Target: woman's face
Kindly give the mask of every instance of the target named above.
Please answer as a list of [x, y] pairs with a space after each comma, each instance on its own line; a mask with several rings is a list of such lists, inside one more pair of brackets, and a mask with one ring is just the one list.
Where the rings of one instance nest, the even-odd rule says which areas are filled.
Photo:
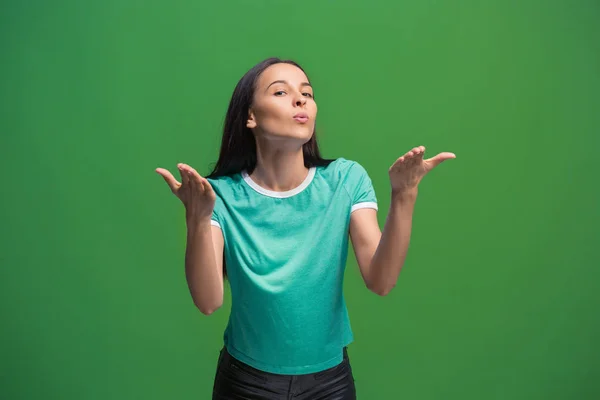
[[258, 137], [269, 139], [296, 139], [304, 144], [312, 137], [315, 127], [315, 121], [317, 114], [317, 106], [313, 97], [313, 91], [304, 72], [293, 64], [279, 63], [268, 67], [260, 76], [257, 83], [252, 104], [249, 111], [249, 117], [247, 121], [247, 127], [253, 130]]

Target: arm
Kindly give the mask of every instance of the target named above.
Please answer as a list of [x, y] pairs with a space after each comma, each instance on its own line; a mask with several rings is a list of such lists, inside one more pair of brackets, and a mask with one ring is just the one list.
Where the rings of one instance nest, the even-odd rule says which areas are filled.
[[369, 290], [382, 296], [386, 295], [395, 287], [397, 280], [405, 261], [411, 236], [413, 211], [416, 198], [416, 192], [409, 192], [405, 194], [393, 194], [383, 233], [381, 232], [378, 224], [376, 210], [372, 209], [359, 209], [352, 213], [350, 224], [350, 234], [356, 258], [364, 281]]
[[221, 229], [215, 226], [211, 226], [210, 221], [188, 221], [186, 250], [185, 257], [185, 273], [189, 290], [195, 305], [204, 315], [209, 315], [222, 306], [224, 289], [223, 280], [223, 252], [224, 242]]
[[155, 169], [164, 179], [172, 191], [183, 203], [186, 211], [187, 239], [185, 257], [185, 273], [188, 286], [195, 305], [204, 314], [209, 315], [221, 306], [223, 302], [223, 255], [224, 241], [221, 229], [210, 224], [216, 199], [216, 194], [207, 179], [200, 176], [195, 169], [186, 164], [179, 163], [178, 167], [183, 181], [179, 183], [170, 172], [162, 168]]
[[350, 225], [350, 234], [358, 264], [367, 287], [372, 291], [382, 296], [386, 295], [395, 287], [397, 280], [406, 258], [411, 237], [413, 213], [420, 181], [425, 175], [442, 162], [456, 157], [453, 153], [441, 153], [427, 160], [422, 159], [426, 148], [421, 146], [413, 149], [398, 159], [389, 169], [389, 174], [392, 191], [392, 197], [389, 211], [384, 228], [383, 233], [380, 231], [375, 210], [365, 209], [359, 209], [352, 213]]

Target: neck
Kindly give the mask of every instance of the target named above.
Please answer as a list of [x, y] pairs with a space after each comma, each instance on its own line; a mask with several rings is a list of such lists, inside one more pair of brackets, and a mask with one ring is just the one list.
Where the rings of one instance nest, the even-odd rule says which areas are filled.
[[308, 171], [304, 164], [304, 159], [302, 147], [292, 149], [272, 146], [270, 146], [266, 143], [259, 143], [257, 140], [257, 163], [255, 168], [250, 176], [257, 184], [266, 189], [274, 191], [286, 191], [291, 190], [299, 186], [306, 178]]

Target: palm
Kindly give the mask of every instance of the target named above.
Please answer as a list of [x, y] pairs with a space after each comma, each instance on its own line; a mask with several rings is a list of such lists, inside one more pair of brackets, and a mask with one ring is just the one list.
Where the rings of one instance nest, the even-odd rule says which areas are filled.
[[216, 195], [207, 179], [199, 175], [195, 169], [186, 164], [177, 164], [181, 175], [181, 183], [177, 181], [171, 173], [165, 169], [157, 167], [156, 172], [162, 176], [171, 190], [183, 203], [189, 216], [201, 218], [210, 216], [216, 199]]
[[420, 146], [414, 148], [396, 160], [389, 170], [390, 180], [393, 191], [400, 191], [416, 189], [422, 178], [439, 164], [446, 160], [457, 157], [452, 153], [446, 152], [440, 153], [433, 157], [428, 159], [424, 159], [425, 146]]

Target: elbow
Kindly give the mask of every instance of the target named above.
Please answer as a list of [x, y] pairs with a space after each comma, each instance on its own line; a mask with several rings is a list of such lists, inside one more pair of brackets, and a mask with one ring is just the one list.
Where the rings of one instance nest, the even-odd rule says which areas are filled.
[[395, 283], [391, 284], [379, 285], [369, 285], [368, 288], [370, 291], [378, 295], [379, 296], [384, 297], [388, 295], [393, 289], [395, 287]]
[[384, 297], [388, 295], [392, 290], [394, 286], [390, 286], [392, 287], [375, 290], [373, 290], [374, 293], [382, 297]]
[[201, 313], [207, 316], [211, 315], [212, 314], [221, 307], [219, 306], [215, 307], [198, 307]]
[[196, 306], [200, 311], [204, 315], [208, 316], [212, 314], [216, 311], [222, 306], [222, 302], [218, 302], [220, 303], [208, 304], [196, 304]]

